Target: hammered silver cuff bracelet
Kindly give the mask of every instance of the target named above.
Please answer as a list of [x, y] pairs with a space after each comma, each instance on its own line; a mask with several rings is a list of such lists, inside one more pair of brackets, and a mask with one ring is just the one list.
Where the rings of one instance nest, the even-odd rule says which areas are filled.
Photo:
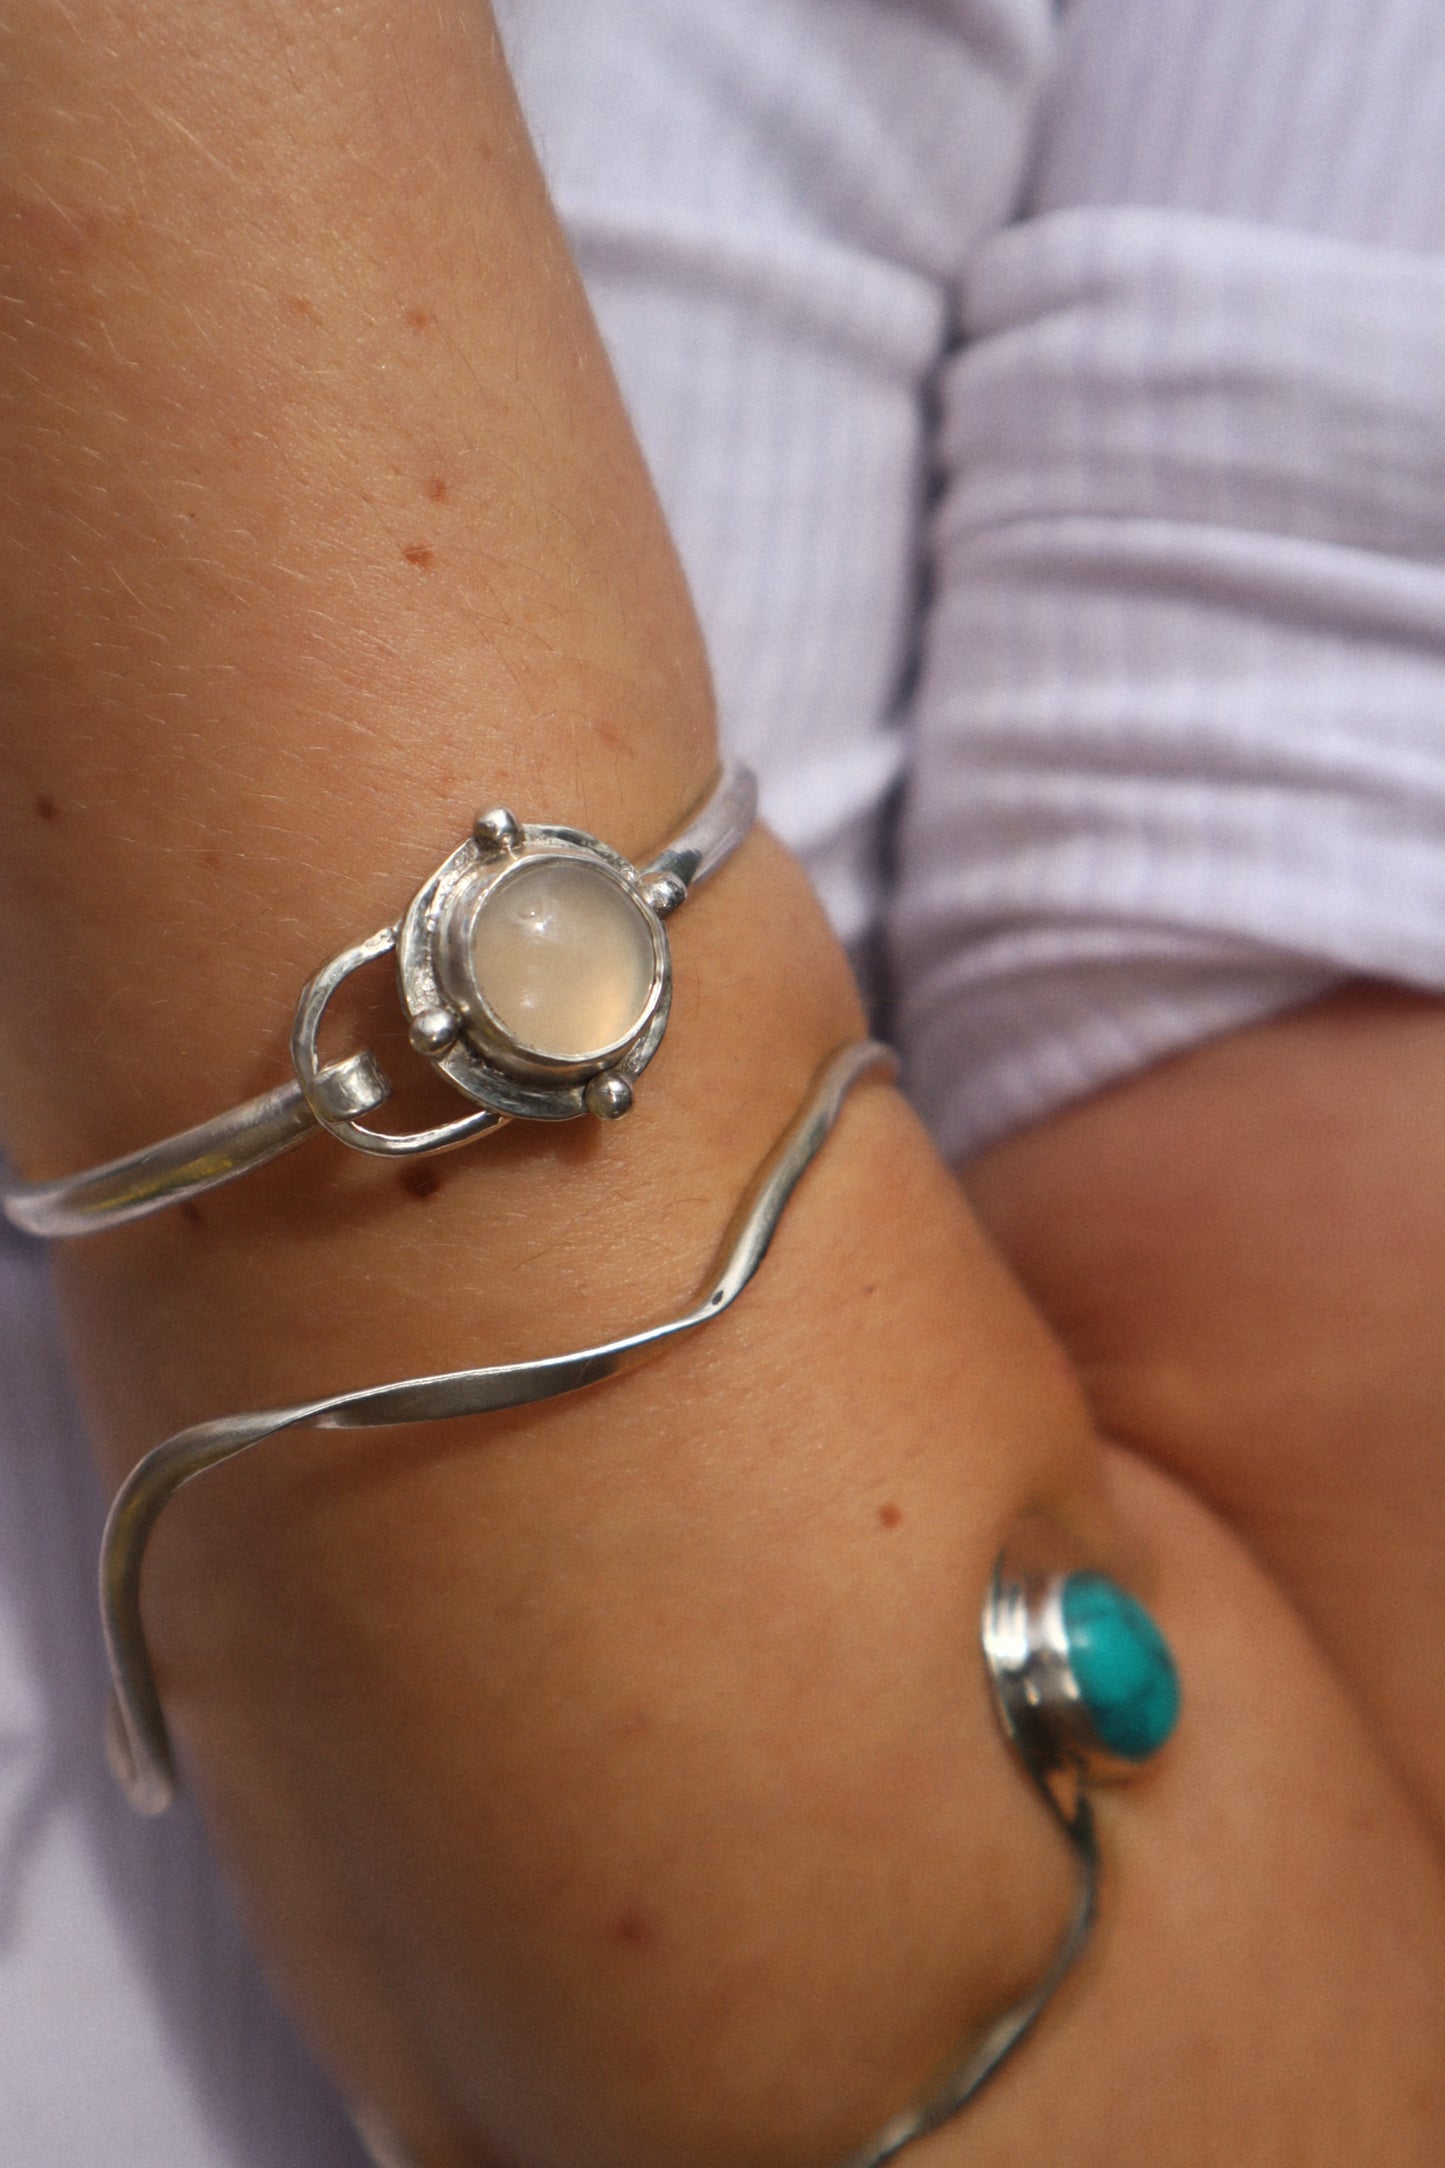
[[[743, 842], [756, 815], [756, 781], [746, 768], [731, 763], [683, 830], [640, 870], [590, 833], [564, 826], [523, 824], [505, 807], [481, 813], [469, 838], [423, 884], [398, 922], [343, 950], [302, 989], [291, 1034], [294, 1080], [184, 1132], [86, 1172], [56, 1181], [11, 1186], [0, 1201], [9, 1220], [32, 1235], [63, 1238], [116, 1227], [201, 1194], [265, 1164], [322, 1130], [359, 1152], [399, 1159], [455, 1149], [510, 1120], [618, 1119], [630, 1110], [635, 1082], [659, 1048], [671, 1008], [672, 972], [665, 921]], [[327, 1007], [342, 984], [362, 968], [394, 955], [399, 997], [412, 1047], [472, 1105], [467, 1113], [421, 1132], [390, 1132], [367, 1124], [394, 1088], [369, 1051], [323, 1064], [317, 1042]]]

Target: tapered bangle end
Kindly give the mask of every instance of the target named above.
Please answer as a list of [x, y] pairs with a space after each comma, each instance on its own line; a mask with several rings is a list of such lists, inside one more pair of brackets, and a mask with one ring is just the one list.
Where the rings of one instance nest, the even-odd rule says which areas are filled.
[[173, 1771], [169, 1765], [152, 1760], [142, 1761], [138, 1755], [119, 1702], [113, 1693], [108, 1702], [105, 1723], [105, 1748], [108, 1765], [116, 1782], [134, 1811], [148, 1818], [163, 1814], [174, 1801], [177, 1788]]

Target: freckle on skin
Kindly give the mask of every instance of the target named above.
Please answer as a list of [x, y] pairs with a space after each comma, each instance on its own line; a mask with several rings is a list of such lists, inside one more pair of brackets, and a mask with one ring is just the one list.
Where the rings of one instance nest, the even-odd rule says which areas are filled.
[[434, 476], [427, 482], [426, 493], [430, 501], [439, 503], [446, 501], [448, 493], [448, 484], [444, 476], [439, 474]]
[[417, 332], [425, 331], [432, 326], [434, 319], [431, 313], [425, 309], [418, 306], [407, 309], [406, 320], [411, 329]]
[[34, 802], [34, 809], [38, 817], [44, 822], [51, 823], [57, 820], [59, 810], [55, 799], [48, 793], [43, 792], [36, 795]]
[[650, 1946], [656, 1940], [656, 1928], [654, 1923], [639, 1906], [627, 1906], [615, 1919], [612, 1929], [614, 1939], [630, 1947], [643, 1948]]
[[420, 1201], [426, 1201], [435, 1195], [442, 1187], [442, 1176], [433, 1168], [425, 1164], [419, 1163], [402, 1169], [398, 1176], [400, 1186], [411, 1196]]
[[312, 317], [315, 313], [313, 305], [306, 297], [298, 295], [288, 297], [286, 305], [291, 312], [302, 317]]
[[414, 542], [403, 547], [402, 554], [406, 562], [419, 569], [430, 570], [435, 562], [435, 553], [431, 546], [423, 542]]
[[896, 1503], [889, 1501], [879, 1507], [877, 1516], [880, 1526], [886, 1529], [895, 1529], [901, 1524], [903, 1517], [901, 1509]]
[[199, 1226], [204, 1224], [204, 1213], [196, 1201], [188, 1199], [183, 1201], [179, 1208], [181, 1217], [191, 1225]]

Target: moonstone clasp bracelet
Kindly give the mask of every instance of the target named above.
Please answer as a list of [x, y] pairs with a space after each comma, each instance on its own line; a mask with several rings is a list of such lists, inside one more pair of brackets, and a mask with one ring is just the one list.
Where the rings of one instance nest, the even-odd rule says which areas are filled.
[[[634, 1085], [662, 1042], [672, 999], [672, 965], [665, 923], [695, 888], [729, 859], [752, 828], [758, 795], [751, 771], [731, 762], [683, 829], [641, 869], [582, 829], [524, 822], [500, 806], [478, 815], [471, 834], [423, 884], [398, 922], [343, 950], [308, 982], [297, 1005], [291, 1040], [293, 1080], [191, 1129], [93, 1169], [56, 1181], [14, 1185], [0, 1195], [7, 1218], [30, 1234], [55, 1238], [102, 1231], [180, 1203], [262, 1166], [323, 1129], [353, 1149], [394, 1159], [455, 1149], [510, 1120], [620, 1119], [632, 1106]], [[392, 1085], [369, 1050], [326, 1064], [317, 1047], [322, 1020], [336, 992], [358, 970], [394, 955], [399, 999], [413, 1049], [472, 1105], [467, 1113], [419, 1132], [385, 1131], [365, 1121], [391, 1096]]]

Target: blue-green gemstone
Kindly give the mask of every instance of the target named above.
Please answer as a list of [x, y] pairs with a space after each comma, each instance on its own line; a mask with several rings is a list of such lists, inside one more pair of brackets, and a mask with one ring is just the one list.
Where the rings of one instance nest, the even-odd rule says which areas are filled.
[[1062, 1592], [1062, 1614], [1074, 1676], [1100, 1742], [1114, 1755], [1128, 1761], [1143, 1761], [1160, 1749], [1175, 1728], [1180, 1706], [1180, 1683], [1169, 1645], [1148, 1611], [1113, 1581], [1095, 1572], [1078, 1572], [1067, 1577]]

